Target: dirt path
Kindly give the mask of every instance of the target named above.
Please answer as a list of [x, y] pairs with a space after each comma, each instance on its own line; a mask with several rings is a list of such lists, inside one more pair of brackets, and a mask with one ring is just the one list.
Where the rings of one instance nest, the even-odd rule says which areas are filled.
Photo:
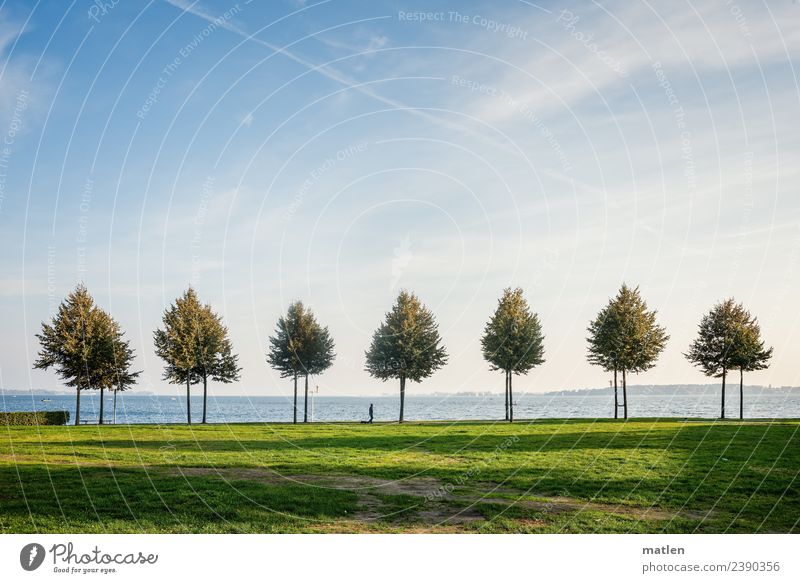
[[[499, 514], [501, 507], [519, 507], [546, 514], [597, 512], [613, 514], [636, 520], [658, 520], [667, 521], [679, 518], [698, 520], [706, 517], [686, 512], [675, 512], [653, 507], [593, 502], [564, 496], [540, 496], [491, 484], [476, 485], [479, 491], [491, 491], [494, 497], [449, 492], [441, 481], [430, 477], [424, 477], [396, 480], [354, 475], [283, 475], [265, 468], [174, 468], [170, 473], [188, 476], [214, 476], [224, 480], [249, 480], [278, 485], [297, 484], [305, 486], [352, 491], [358, 495], [359, 510], [353, 519], [362, 522], [391, 521], [402, 514], [402, 520], [432, 525], [461, 525], [487, 520], [485, 510], [487, 505], [496, 506]], [[385, 502], [380, 496], [402, 495], [417, 498], [403, 511], [387, 511]]]

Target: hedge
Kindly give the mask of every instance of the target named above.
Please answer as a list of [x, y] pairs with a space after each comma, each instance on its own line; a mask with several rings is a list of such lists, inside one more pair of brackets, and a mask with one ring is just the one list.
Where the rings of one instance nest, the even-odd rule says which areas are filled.
[[37, 412], [0, 412], [0, 425], [14, 425], [25, 426], [48, 425], [66, 425], [69, 420], [70, 415], [68, 411], [41, 411]]

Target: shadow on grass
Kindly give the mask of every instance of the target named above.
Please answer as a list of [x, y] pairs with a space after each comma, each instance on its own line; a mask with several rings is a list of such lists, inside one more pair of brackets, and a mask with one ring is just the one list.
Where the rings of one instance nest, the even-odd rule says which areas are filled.
[[[438, 453], [489, 452], [503, 446], [517, 452], [570, 451], [583, 449], [602, 450], [653, 450], [692, 451], [701, 446], [712, 452], [757, 442], [768, 433], [778, 439], [768, 439], [764, 446], [774, 445], [776, 449], [782, 449], [791, 438], [800, 443], [797, 424], [766, 424], [686, 423], [677, 429], [663, 430], [657, 421], [634, 431], [624, 423], [585, 425], [590, 429], [578, 432], [569, 430], [570, 424], [559, 423], [562, 429], [542, 432], [542, 423], [531, 424], [488, 426], [486, 433], [463, 432], [445, 427], [439, 434], [425, 432], [432, 428], [428, 425], [408, 425], [398, 429], [404, 433], [371, 435], [365, 432], [338, 435], [331, 433], [317, 437], [308, 437], [299, 432], [297, 437], [289, 430], [276, 434], [265, 431], [263, 437], [256, 439], [216, 438], [219, 431], [208, 433], [198, 432], [184, 438], [181, 431], [162, 440], [144, 439], [121, 439], [112, 433], [93, 439], [73, 439], [62, 443], [71, 448], [97, 448], [146, 451], [165, 450], [196, 452], [245, 452], [332, 449], [341, 450], [397, 452], [411, 449]], [[15, 443], [39, 446], [41, 442], [28, 440]]]
[[353, 514], [356, 509], [357, 494], [342, 490], [327, 490], [290, 483], [269, 485], [247, 481], [226, 482], [210, 477], [171, 476], [161, 472], [141, 469], [73, 468], [19, 465], [16, 469], [4, 468], [0, 471], [0, 531], [12, 532], [296, 532]]

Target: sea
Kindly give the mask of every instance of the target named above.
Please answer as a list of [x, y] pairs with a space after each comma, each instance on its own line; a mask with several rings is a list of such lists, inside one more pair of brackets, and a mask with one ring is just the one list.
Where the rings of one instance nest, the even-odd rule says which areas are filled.
[[[411, 421], [493, 420], [504, 418], [504, 398], [502, 394], [486, 394], [469, 396], [446, 394], [417, 396], [407, 391], [405, 405], [405, 419]], [[613, 396], [606, 391], [587, 391], [579, 394], [544, 394], [522, 393], [515, 395], [514, 413], [516, 419], [561, 418], [594, 418], [613, 417]], [[689, 394], [653, 394], [647, 391], [638, 392], [632, 387], [629, 391], [629, 417], [672, 418], [719, 418], [720, 402], [719, 389], [711, 388]], [[128, 424], [156, 424], [183, 423], [187, 420], [185, 395], [143, 395], [130, 391], [118, 395], [115, 416], [112, 397], [108, 396], [105, 403], [105, 418], [107, 423]], [[287, 422], [292, 421], [292, 396], [233, 396], [210, 393], [208, 399], [208, 421], [212, 423]], [[356, 397], [315, 395], [309, 397], [309, 420], [317, 422], [363, 421], [367, 419], [369, 406], [373, 404], [375, 421], [393, 421], [399, 417], [399, 396]], [[746, 418], [800, 418], [800, 389], [746, 389], [744, 413]], [[36, 411], [65, 410], [70, 412], [71, 423], [74, 418], [75, 394], [38, 394], [3, 391], [0, 395], [0, 411]], [[86, 392], [81, 395], [81, 423], [97, 423], [99, 411], [99, 392]], [[726, 417], [737, 418], [739, 413], [738, 387], [730, 387], [726, 401]], [[193, 422], [200, 422], [202, 413], [202, 395], [192, 395], [191, 406]], [[303, 418], [303, 401], [301, 393], [298, 400], [298, 419]]]

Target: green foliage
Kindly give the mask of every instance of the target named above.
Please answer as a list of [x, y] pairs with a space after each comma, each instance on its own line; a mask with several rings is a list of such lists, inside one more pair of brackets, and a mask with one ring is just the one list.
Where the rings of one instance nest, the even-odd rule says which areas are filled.
[[[295, 301], [288, 307], [286, 315], [279, 318], [276, 327], [274, 335], [269, 338], [269, 348], [267, 356], [267, 362], [280, 373], [282, 378], [299, 376], [312, 368], [312, 356], [321, 345], [315, 344], [315, 340], [320, 341], [315, 327], [316, 321], [313, 315], [304, 305], [301, 301]], [[332, 341], [330, 347], [332, 361]]]
[[230, 383], [239, 379], [238, 357], [233, 352], [227, 329], [222, 323], [221, 317], [214, 312], [209, 304], [201, 304], [194, 289], [190, 287], [165, 312], [163, 318], [164, 328], [154, 331], [156, 354], [165, 361], [164, 379], [174, 384], [187, 384], [187, 416], [190, 424], [191, 418], [189, 386], [202, 381], [204, 392], [202, 422], [206, 422], [207, 405], [206, 401], [208, 378], [219, 382]]
[[289, 306], [286, 316], [279, 318], [274, 335], [269, 338], [270, 349], [267, 355], [267, 361], [274, 368], [279, 371], [282, 377], [290, 377], [303, 374], [320, 374], [332, 365], [335, 358], [335, 345], [328, 328], [319, 324], [313, 312], [300, 301], [296, 301]]
[[201, 304], [194, 289], [190, 288], [165, 311], [163, 318], [163, 329], [157, 329], [154, 334], [156, 354], [166, 362], [164, 379], [174, 384], [195, 383], [208, 378], [219, 382], [228, 383], [238, 380], [240, 371], [237, 355], [233, 354], [232, 347], [227, 327], [223, 325], [221, 317], [214, 312], [210, 305]]
[[197, 365], [198, 347], [200, 343], [201, 331], [202, 307], [194, 290], [191, 287], [165, 311], [162, 319], [163, 329], [157, 329], [154, 333], [155, 352], [165, 362], [164, 379], [173, 384], [193, 384], [198, 382]]
[[68, 411], [39, 411], [35, 412], [0, 412], [0, 425], [18, 426], [65, 425], [69, 420], [70, 415]]
[[756, 320], [740, 303], [736, 303], [734, 299], [726, 299], [713, 307], [701, 320], [696, 338], [685, 355], [687, 359], [703, 371], [707, 376], [720, 378], [733, 368], [745, 371], [759, 370], [766, 367], [772, 355], [772, 348], [766, 349], [760, 337], [760, 328]]
[[492, 370], [501, 370], [518, 374], [525, 374], [535, 367], [544, 363], [544, 337], [538, 315], [532, 312], [520, 288], [513, 289], [507, 288], [504, 292], [495, 312], [485, 327], [481, 342], [484, 358], [490, 363]]
[[767, 348], [761, 337], [761, 329], [757, 319], [745, 310], [745, 316], [741, 323], [735, 346], [733, 363], [736, 368], [744, 372], [763, 370], [769, 367], [769, 362], [773, 354], [773, 347]]
[[725, 403], [726, 379], [730, 370], [737, 368], [740, 372], [740, 417], [744, 416], [743, 402], [744, 398], [744, 372], [765, 369], [770, 361], [774, 349], [765, 347], [758, 322], [742, 305], [729, 298], [715, 305], [701, 320], [697, 336], [684, 356], [708, 376], [722, 378], [721, 403], [721, 417], [725, 419]]
[[303, 361], [306, 370], [308, 374], [318, 375], [328, 369], [333, 363], [336, 356], [335, 351], [335, 344], [327, 326], [324, 327], [318, 324], [312, 313], [312, 320], [311, 335], [306, 344], [307, 349], [304, 348]]
[[97, 348], [103, 353], [98, 365], [102, 388], [116, 391], [124, 391], [130, 389], [135, 383], [141, 372], [131, 370], [135, 355], [119, 324], [106, 312], [99, 310], [98, 316], [99, 322], [97, 327], [100, 338]]
[[119, 325], [110, 315], [96, 306], [86, 287], [81, 283], [60, 305], [56, 315], [49, 324], [43, 322], [41, 333], [37, 335], [41, 348], [33, 367], [41, 369], [55, 368], [58, 375], [65, 381], [66, 385], [77, 389], [76, 414], [76, 425], [80, 419], [80, 391], [90, 389], [102, 389], [125, 390], [134, 385], [140, 373], [131, 370], [134, 354]]
[[308, 376], [320, 374], [329, 368], [335, 359], [334, 342], [327, 327], [320, 326], [311, 310], [306, 308], [300, 300], [289, 305], [286, 316], [279, 318], [274, 335], [269, 338], [270, 347], [267, 354], [267, 361], [274, 369], [278, 370], [282, 378], [294, 377], [294, 421], [297, 422], [297, 377], [304, 374], [306, 381], [306, 392], [304, 421], [308, 420]]
[[208, 304], [201, 307], [199, 333], [196, 339], [196, 374], [204, 380], [210, 378], [216, 382], [229, 383], [238, 380], [241, 369], [238, 365], [238, 356], [233, 353], [232, 346], [227, 327], [223, 324], [220, 316], [214, 312]]
[[106, 339], [107, 324], [85, 286], [81, 283], [60, 305], [50, 324], [43, 323], [41, 333], [36, 335], [41, 347], [33, 368], [46, 370], [53, 367], [67, 386], [82, 390], [99, 388], [103, 382], [103, 373], [101, 366], [107, 356], [103, 344]]
[[432, 313], [413, 293], [401, 291], [391, 311], [386, 314], [384, 321], [374, 333], [370, 347], [366, 353], [366, 371], [372, 376], [381, 380], [396, 379], [406, 379], [419, 382], [447, 363], [446, 350], [441, 344], [438, 326]]
[[588, 362], [601, 366], [608, 371], [616, 369], [626, 372], [639, 373], [653, 368], [659, 356], [664, 349], [669, 338], [664, 328], [656, 323], [656, 311], [650, 311], [641, 296], [638, 288], [630, 288], [624, 283], [616, 297], [610, 300], [607, 305], [590, 324], [588, 342]]
[[590, 323], [588, 330], [589, 334], [587, 338], [588, 348], [588, 360], [590, 364], [601, 366], [605, 371], [620, 370], [617, 356], [618, 350], [615, 344], [617, 336], [617, 323], [613, 320], [614, 314], [613, 298], [598, 314], [596, 318]]

